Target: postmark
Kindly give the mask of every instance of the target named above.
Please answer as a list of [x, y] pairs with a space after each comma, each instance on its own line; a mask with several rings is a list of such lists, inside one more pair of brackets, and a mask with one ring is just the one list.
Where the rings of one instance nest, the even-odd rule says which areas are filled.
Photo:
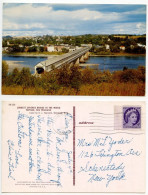
[[124, 129], [129, 128], [141, 128], [141, 107], [129, 107], [125, 106], [127, 107], [123, 107], [123, 127]]
[[53, 128], [55, 132], [61, 135], [67, 135], [71, 133], [73, 128], [72, 119], [73, 118], [71, 114], [67, 112], [61, 112], [63, 113], [56, 114], [54, 117], [54, 119]]

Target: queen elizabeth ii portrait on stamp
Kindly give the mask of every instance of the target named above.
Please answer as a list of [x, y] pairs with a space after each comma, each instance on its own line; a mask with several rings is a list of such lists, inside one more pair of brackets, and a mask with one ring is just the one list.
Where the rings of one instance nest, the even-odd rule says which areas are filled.
[[123, 107], [123, 128], [141, 128], [141, 107]]

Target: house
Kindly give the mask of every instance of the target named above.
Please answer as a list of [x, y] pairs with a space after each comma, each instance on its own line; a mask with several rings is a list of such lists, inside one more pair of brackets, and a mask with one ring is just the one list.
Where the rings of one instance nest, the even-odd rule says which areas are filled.
[[47, 46], [47, 51], [50, 52], [54, 52], [55, 51], [55, 47], [53, 46]]
[[124, 51], [125, 50], [125, 46], [120, 46], [120, 48], [119, 46], [120, 50]]
[[96, 45], [95, 47], [99, 49], [99, 48], [103, 48], [103, 46], [101, 45]]
[[90, 47], [91, 49], [92, 45], [93, 44], [81, 44], [81, 47]]
[[142, 47], [146, 49], [146, 45], [140, 44], [142, 43], [138, 43], [136, 44], [140, 47]]
[[106, 45], [105, 44], [106, 50], [110, 50], [110, 46], [107, 44]]
[[82, 47], [76, 46], [76, 50], [81, 48]]
[[77, 50], [76, 49], [76, 47], [74, 46], [70, 46], [69, 51], [69, 52]]
[[8, 51], [8, 47], [2, 47], [2, 51]]
[[58, 45], [54, 47], [55, 51], [61, 52], [64, 47], [65, 46]]
[[19, 44], [19, 48], [20, 46], [21, 48], [25, 46], [21, 45], [23, 44]]

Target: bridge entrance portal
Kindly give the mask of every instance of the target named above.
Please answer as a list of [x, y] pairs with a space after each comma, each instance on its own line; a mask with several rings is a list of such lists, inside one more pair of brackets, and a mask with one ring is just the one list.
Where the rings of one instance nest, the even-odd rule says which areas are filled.
[[36, 70], [38, 74], [40, 74], [44, 73], [44, 68], [41, 67], [37, 67]]

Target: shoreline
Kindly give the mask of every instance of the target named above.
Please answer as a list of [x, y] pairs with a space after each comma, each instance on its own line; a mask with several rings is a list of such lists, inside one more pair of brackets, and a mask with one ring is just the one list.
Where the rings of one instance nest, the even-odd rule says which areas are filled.
[[99, 55], [91, 54], [88, 56], [93, 57], [102, 57], [100, 56], [106, 57], [104, 56], [109, 57], [113, 57], [126, 56], [141, 56], [146, 57], [146, 54], [131, 54], [125, 53], [127, 54], [107, 54], [109, 55], [97, 54]]
[[[37, 54], [33, 53], [35, 54], [23, 53], [25, 54], [21, 53], [20, 54], [16, 53], [12, 54], [14, 53], [7, 54], [9, 53], [2, 53], [2, 56], [12, 56], [17, 57], [21, 56], [26, 57], [55, 57], [63, 54], [56, 55], [58, 54], [43, 54], [41, 53]], [[141, 56], [146, 57], [146, 54], [134, 54], [122, 53], [118, 53], [116, 54], [110, 54], [104, 55], [106, 54], [102, 55], [104, 54], [96, 54], [98, 55], [94, 54], [89, 54], [90, 57], [102, 57], [100, 56], [106, 57], [104, 56], [108, 57], [112, 57], [125, 56]]]
[[49, 54], [35, 53], [37, 54], [33, 53], [29, 54], [30, 53], [26, 54], [28, 53], [19, 53], [21, 54], [17, 53], [2, 53], [2, 56], [12, 56], [17, 57], [21, 56], [28, 57], [55, 57], [60, 55], [54, 54]]
[[25, 57], [55, 57], [60, 55], [51, 55], [41, 54], [37, 55], [39, 54], [36, 55], [32, 54], [31, 55], [23, 54], [18, 55], [16, 54], [2, 54], [2, 56], [7, 56], [20, 57], [20, 56]]

